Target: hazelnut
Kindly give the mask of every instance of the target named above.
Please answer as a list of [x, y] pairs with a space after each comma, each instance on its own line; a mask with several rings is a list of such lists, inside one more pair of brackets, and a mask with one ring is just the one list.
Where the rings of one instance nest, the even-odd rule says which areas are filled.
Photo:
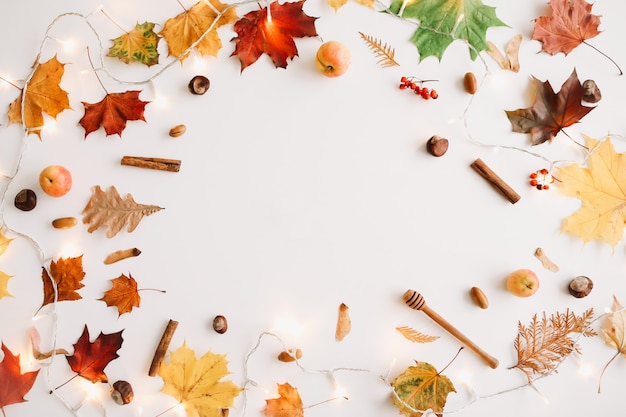
[[174, 126], [169, 130], [169, 136], [174, 137], [179, 137], [183, 135], [186, 131], [186, 127], [183, 123], [178, 125]]
[[426, 146], [428, 152], [432, 155], [436, 157], [442, 156], [446, 153], [448, 149], [449, 143], [448, 139], [442, 137], [438, 135], [434, 135], [427, 141]]
[[570, 294], [577, 298], [582, 298], [587, 296], [591, 291], [593, 287], [593, 281], [589, 278], [585, 276], [578, 276], [571, 281], [568, 288]]
[[118, 404], [121, 405], [128, 404], [133, 400], [134, 396], [133, 388], [129, 382], [121, 380], [115, 382], [112, 386], [110, 394], [112, 399]]
[[484, 293], [480, 288], [476, 287], [472, 287], [470, 290], [470, 295], [472, 299], [476, 305], [483, 309], [487, 308], [489, 304], [487, 296]]
[[213, 323], [213, 328], [217, 333], [222, 334], [226, 332], [228, 328], [228, 326], [227, 321], [225, 317], [221, 315], [219, 315], [214, 318]]
[[188, 88], [191, 93], [195, 95], [201, 95], [205, 94], [208, 90], [210, 86], [210, 81], [206, 76], [197, 75], [192, 78], [188, 84]]
[[476, 93], [477, 89], [477, 81], [475, 75], [471, 72], [467, 72], [464, 76], [463, 81], [463, 85], [466, 92], [472, 95]]
[[29, 211], [35, 208], [37, 203], [37, 197], [34, 191], [30, 189], [21, 189], [15, 197], [14, 203], [16, 208], [23, 211]]
[[596, 103], [601, 100], [601, 93], [595, 81], [589, 79], [584, 81], [582, 85], [584, 92], [582, 97], [583, 101], [590, 103]]

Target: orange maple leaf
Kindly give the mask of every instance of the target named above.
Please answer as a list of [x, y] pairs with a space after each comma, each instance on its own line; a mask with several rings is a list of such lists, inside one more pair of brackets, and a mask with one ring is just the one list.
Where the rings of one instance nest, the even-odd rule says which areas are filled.
[[4, 409], [5, 406], [26, 401], [24, 397], [32, 387], [38, 374], [39, 370], [29, 372], [22, 374], [21, 371], [19, 355], [15, 355], [2, 343], [1, 347], [4, 357], [0, 364], [0, 391], [0, 411], [2, 411], [2, 415], [6, 415]]
[[85, 130], [85, 138], [91, 133], [103, 126], [107, 135], [121, 135], [126, 126], [126, 122], [130, 120], [138, 120], [145, 121], [144, 114], [145, 107], [149, 102], [142, 101], [138, 98], [141, 91], [136, 90], [132, 90], [121, 93], [107, 93], [103, 100], [93, 104], [82, 102], [84, 106], [85, 110], [84, 116], [80, 119], [79, 123]]
[[[57, 301], [67, 301], [77, 300], [83, 298], [75, 291], [85, 286], [81, 282], [85, 275], [82, 264], [82, 255], [78, 257], [64, 259], [60, 258], [57, 262], [52, 261], [50, 265], [50, 275], [46, 269], [42, 269], [42, 276], [44, 291], [44, 298], [42, 307], [55, 301], [55, 296]], [[53, 286], [52, 281], [56, 284]]]
[[119, 316], [125, 313], [132, 311], [133, 307], [139, 307], [141, 299], [138, 292], [136, 280], [129, 273], [129, 277], [123, 274], [121, 276], [111, 280], [112, 288], [105, 292], [103, 297], [98, 299], [105, 302], [110, 307], [117, 307]]
[[269, 15], [266, 7], [256, 11], [249, 12], [234, 24], [234, 29], [239, 36], [232, 39], [237, 45], [231, 56], [237, 55], [241, 63], [241, 71], [258, 60], [263, 53], [267, 53], [276, 67], [287, 68], [287, 59], [293, 59], [298, 53], [293, 37], [309, 37], [318, 36], [315, 26], [316, 17], [312, 17], [305, 14], [302, 9], [304, 0], [296, 2], [287, 2], [283, 4], [276, 2], [270, 3]]
[[85, 325], [83, 332], [74, 346], [74, 354], [66, 357], [71, 369], [79, 375], [93, 383], [100, 382], [108, 382], [108, 378], [103, 369], [113, 360], [120, 356], [116, 353], [121, 347], [123, 341], [122, 334], [123, 330], [110, 334], [104, 334], [101, 332], [94, 342], [90, 342], [88, 327]]
[[[64, 73], [64, 65], [59, 62], [55, 56], [44, 63], [39, 63], [18, 98], [13, 101], [9, 106], [8, 117], [8, 123], [22, 123], [29, 134], [33, 133], [38, 135], [41, 140], [41, 128], [44, 124], [43, 112], [54, 118], [65, 109], [70, 109], [68, 93], [62, 89], [59, 84]], [[24, 111], [24, 116], [22, 113], [22, 106]]]
[[303, 404], [297, 388], [292, 387], [288, 382], [284, 384], [278, 384], [278, 390], [279, 398], [271, 399], [266, 400], [266, 406], [263, 411], [264, 414], [269, 417], [304, 417]]

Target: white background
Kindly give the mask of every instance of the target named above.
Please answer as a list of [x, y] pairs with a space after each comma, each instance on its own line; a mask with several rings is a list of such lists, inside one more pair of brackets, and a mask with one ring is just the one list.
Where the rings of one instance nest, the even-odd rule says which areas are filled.
[[[613, 64], [583, 44], [567, 56], [540, 53], [541, 43], [530, 40], [535, 18], [550, 11], [544, 1], [489, 1], [507, 27], [490, 28], [486, 36], [501, 49], [517, 33], [523, 34], [520, 73], [504, 72], [485, 53], [472, 62], [463, 42], [455, 42], [438, 62], [433, 56], [419, 63], [417, 50], [409, 41], [416, 26], [351, 2], [336, 12], [321, 0], [307, 0], [303, 11], [314, 17], [319, 38], [296, 39], [298, 54], [285, 69], [275, 69], [266, 54], [242, 73], [234, 49], [232, 24], [219, 30], [223, 45], [217, 58], [193, 56], [169, 67], [165, 40], [160, 42], [161, 63], [151, 68], [105, 59], [100, 76], [109, 93], [138, 88], [147, 104], [144, 122], [129, 122], [121, 137], [107, 136], [101, 128], [84, 139], [82, 102], [94, 103], [105, 97], [84, 53], [88, 45], [98, 68], [103, 47], [122, 33], [113, 21], [128, 30], [145, 20], [162, 24], [182, 10], [175, 1], [105, 0], [99, 13], [100, 1], [14, 1], [0, 14], [1, 76], [17, 83], [26, 78], [39, 51], [43, 62], [56, 54], [66, 69], [60, 86], [69, 93], [71, 107], [45, 128], [41, 140], [2, 120], [0, 131], [0, 172], [4, 173], [2, 215], [7, 236], [16, 237], [0, 260], [0, 269], [13, 277], [7, 286], [13, 297], [0, 298], [0, 340], [22, 358], [23, 370], [42, 369], [25, 403], [5, 407], [6, 415], [155, 416], [177, 402], [160, 391], [162, 379], [146, 375], [153, 353], [169, 318], [180, 323], [169, 348], [176, 349], [185, 341], [199, 356], [207, 351], [228, 355], [230, 379], [247, 391], [235, 399], [234, 416], [261, 416], [266, 399], [277, 397], [275, 384], [288, 382], [298, 389], [306, 407], [336, 397], [338, 392], [347, 397], [305, 409], [305, 416], [397, 416], [399, 410], [391, 404], [389, 382], [417, 360], [443, 369], [461, 345], [420, 312], [409, 309], [400, 299], [407, 288], [422, 292], [430, 306], [501, 362], [491, 370], [466, 348], [445, 372], [458, 391], [449, 395], [445, 411], [458, 416], [536, 416], [608, 414], [622, 406], [626, 359], [621, 356], [608, 367], [597, 394], [601, 369], [615, 353], [600, 337], [577, 340], [582, 354], [568, 357], [554, 375], [538, 380], [532, 389], [520, 371], [508, 368], [516, 363], [515, 340], [518, 322], [528, 325], [534, 314], [593, 310], [599, 318], [617, 297], [626, 303], [625, 243], [612, 247], [602, 242], [588, 243], [559, 231], [563, 220], [581, 205], [554, 188], [541, 192], [528, 185], [528, 175], [557, 161], [584, 163], [583, 149], [561, 133], [553, 142], [531, 147], [528, 135], [513, 132], [504, 111], [530, 106], [529, 77], [550, 81], [557, 91], [575, 67], [581, 80], [594, 78], [604, 95], [597, 108], [566, 132], [582, 143], [582, 133], [601, 139], [610, 134], [618, 151], [625, 151], [624, 81]], [[128, 379], [135, 389], [135, 401], [120, 407], [108, 397], [108, 384], [98, 384], [91, 396], [80, 377], [51, 395], [47, 391], [74, 375], [63, 357], [41, 363], [30, 359], [29, 329], [35, 325], [42, 335], [42, 350], [55, 345], [71, 351], [86, 324], [92, 336], [124, 330], [120, 356], [105, 368], [111, 382]], [[66, 215], [79, 218], [95, 186], [115, 186], [122, 196], [129, 193], [140, 203], [160, 205], [166, 209], [143, 219], [136, 230], [107, 239], [102, 228], [89, 235], [86, 224], [67, 230], [53, 230], [49, 221]], [[35, 315], [42, 302], [41, 267], [60, 257], [82, 256], [86, 274], [80, 300], [49, 306]], [[602, 16], [601, 34], [589, 42], [626, 66], [624, 7], [620, 1], [596, 0], [592, 12]], [[142, 291], [141, 307], [118, 318], [117, 311], [99, 300], [113, 278], [130, 273], [142, 288], [165, 289], [166, 293]], [[340, 78], [328, 79], [315, 72], [314, 55], [323, 40], [339, 40], [350, 47], [353, 59], [349, 72]], [[75, 180], [71, 193], [61, 198], [48, 197], [37, 187], [39, 170], [53, 163], [69, 167]], [[517, 268], [533, 268], [542, 280], [540, 290], [529, 299], [516, 298], [503, 288], [506, 275]], [[523, 197], [512, 206], [469, 167], [480, 157]], [[123, 154], [181, 159], [181, 171], [173, 173], [119, 166]], [[395, 48], [399, 67], [382, 68], [357, 32], [377, 37]], [[397, 87], [402, 75], [435, 80], [440, 99], [427, 101]], [[36, 209], [28, 213], [15, 210], [12, 199], [21, 188], [34, 188], [40, 198]], [[576, 300], [566, 291], [569, 281], [580, 274], [592, 277], [595, 287], [588, 297]], [[348, 304], [353, 329], [343, 342], [334, 341], [338, 305]], [[441, 338], [432, 344], [415, 344], [404, 339], [394, 328], [404, 325]], [[436, 133], [451, 140], [446, 156], [436, 159], [425, 152], [425, 141]], [[142, 255], [108, 266], [102, 263], [109, 252], [137, 246]], [[187, 82], [198, 73], [211, 79], [211, 88], [205, 96], [190, 95]], [[300, 367], [275, 360], [285, 346], [303, 350]], [[462, 75], [473, 70], [482, 85], [473, 98], [462, 90]], [[482, 311], [471, 302], [468, 290], [479, 285], [489, 297], [490, 307]], [[558, 273], [546, 271], [532, 254], [539, 246], [561, 267]], [[6, 107], [19, 95], [16, 89], [0, 81], [0, 106]], [[223, 336], [213, 332], [210, 322], [217, 313], [228, 317], [229, 329]], [[169, 128], [183, 122], [188, 132], [175, 140], [167, 135]], [[67, 11], [90, 17], [63, 16], [45, 36], [49, 23]], [[259, 6], [253, 4], [237, 9], [239, 16]], [[145, 84], [122, 84], [111, 77], [124, 81], [153, 81]], [[167, 415], [185, 415], [179, 408]], [[75, 49], [63, 48], [70, 39]]]

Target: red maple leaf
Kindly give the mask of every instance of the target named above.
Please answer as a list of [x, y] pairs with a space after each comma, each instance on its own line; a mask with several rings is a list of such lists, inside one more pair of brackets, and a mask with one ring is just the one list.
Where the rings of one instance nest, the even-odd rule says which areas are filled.
[[594, 108], [582, 105], [582, 97], [586, 93], [577, 76], [575, 68], [572, 73], [562, 86], [559, 92], [555, 94], [549, 81], [541, 82], [537, 78], [532, 78], [532, 83], [536, 90], [536, 98], [534, 103], [531, 107], [512, 111], [506, 111], [514, 132], [530, 133], [532, 145], [537, 145], [551, 140], [563, 129], [577, 122]]
[[309, 37], [318, 36], [315, 27], [315, 22], [317, 18], [306, 15], [302, 9], [304, 0], [296, 2], [289, 2], [282, 4], [275, 2], [270, 3], [269, 15], [266, 7], [256, 11], [249, 12], [234, 24], [234, 29], [239, 36], [232, 39], [237, 45], [231, 56], [237, 55], [241, 63], [241, 71], [258, 60], [263, 53], [267, 53], [276, 67], [287, 68], [287, 60], [297, 56], [298, 52], [293, 37]]
[[20, 364], [19, 355], [15, 355], [2, 343], [1, 348], [5, 358], [0, 363], [0, 410], [5, 416], [4, 407], [11, 404], [25, 402], [24, 396], [29, 392], [33, 385], [38, 374], [39, 370], [29, 372], [22, 374]]
[[562, 52], [567, 55], [575, 48], [586, 40], [595, 37], [600, 33], [597, 29], [600, 23], [600, 17], [595, 15], [591, 14], [592, 5], [583, 0], [551, 0], [549, 4], [552, 10], [552, 16], [541, 16], [536, 20], [534, 29], [532, 39], [542, 42], [542, 50], [553, 55]]
[[79, 123], [85, 130], [85, 138], [92, 132], [98, 130], [101, 126], [104, 127], [107, 136], [115, 134], [121, 135], [126, 126], [126, 122], [130, 120], [140, 120], [145, 121], [144, 114], [145, 107], [149, 102], [142, 101], [138, 98], [141, 91], [133, 90], [122, 93], [107, 93], [103, 100], [93, 104], [82, 102], [84, 106], [85, 110], [84, 116], [80, 119]]
[[101, 332], [94, 342], [90, 342], [88, 327], [85, 325], [83, 333], [74, 346], [74, 354], [66, 358], [72, 370], [82, 377], [94, 383], [99, 382], [108, 382], [108, 378], [104, 371], [109, 362], [119, 357], [117, 352], [121, 347], [123, 341], [122, 334], [123, 330], [110, 334], [104, 334]]

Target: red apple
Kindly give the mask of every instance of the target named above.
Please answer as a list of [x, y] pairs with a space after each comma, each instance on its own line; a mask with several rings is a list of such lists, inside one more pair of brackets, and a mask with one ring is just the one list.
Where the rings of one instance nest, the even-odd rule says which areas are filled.
[[536, 293], [539, 288], [539, 279], [534, 271], [527, 269], [519, 269], [509, 274], [506, 279], [506, 287], [509, 292], [519, 297], [529, 297]]
[[39, 183], [43, 191], [47, 194], [54, 197], [59, 197], [64, 195], [71, 189], [72, 183], [72, 179], [70, 171], [66, 168], [59, 165], [50, 165], [42, 170], [39, 176]]
[[327, 41], [320, 46], [316, 55], [316, 67], [321, 73], [328, 77], [337, 77], [345, 73], [348, 69], [351, 63], [351, 53], [347, 46], [337, 41]]

